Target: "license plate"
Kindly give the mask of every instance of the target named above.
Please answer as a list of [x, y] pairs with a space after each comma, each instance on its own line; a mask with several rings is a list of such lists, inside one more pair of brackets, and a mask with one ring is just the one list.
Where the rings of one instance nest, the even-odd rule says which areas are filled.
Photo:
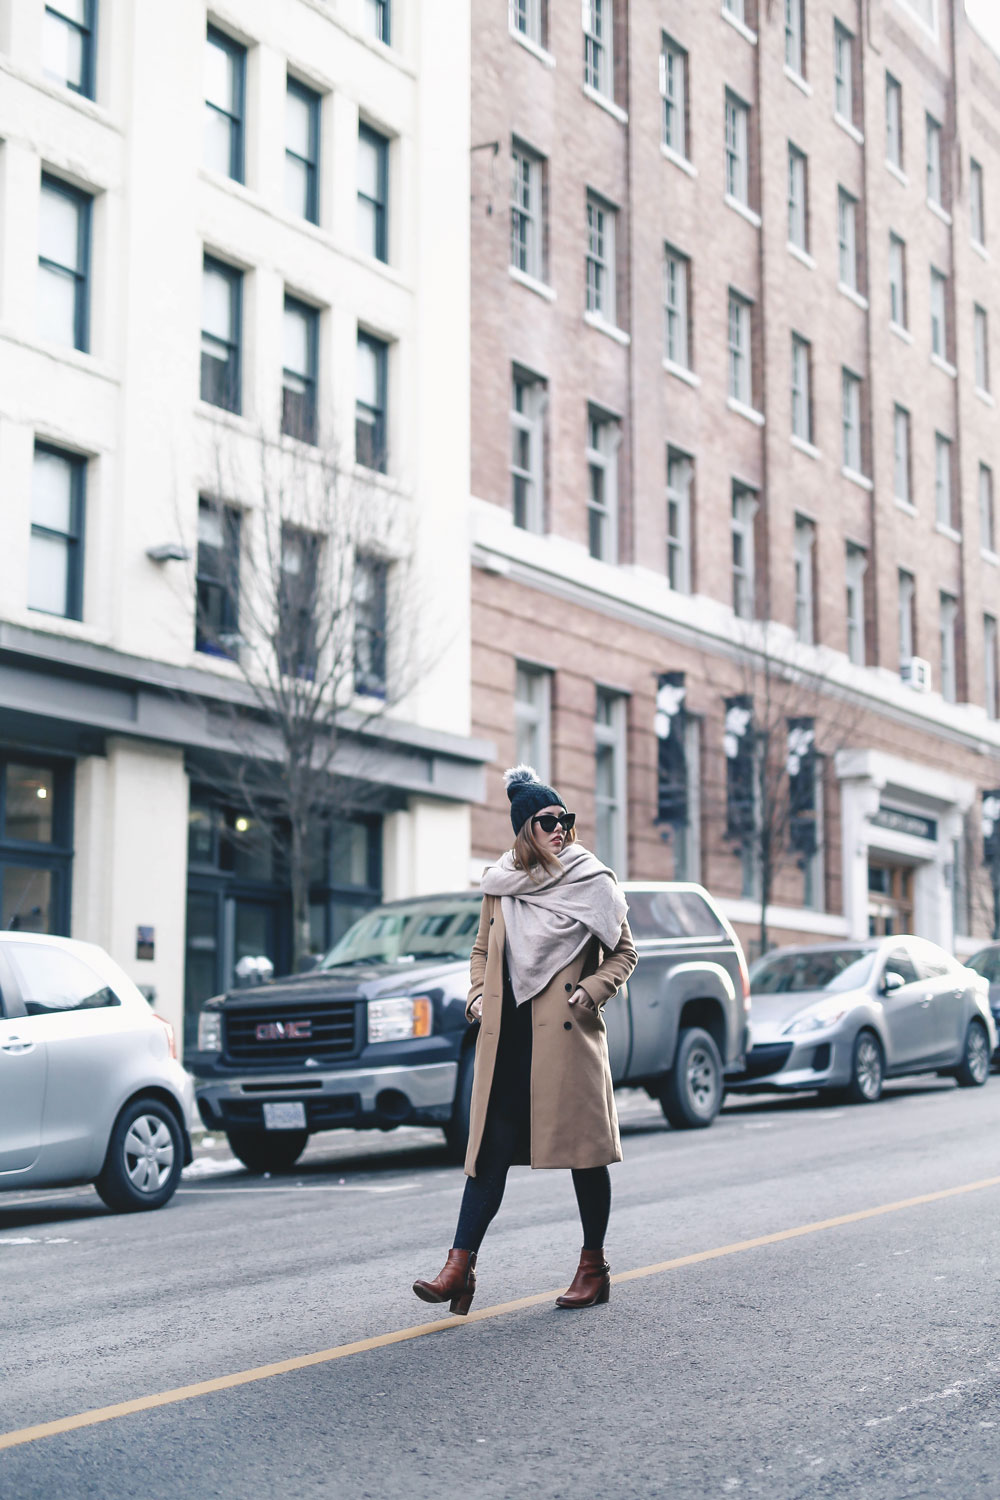
[[304, 1129], [306, 1125], [305, 1103], [297, 1102], [264, 1102], [263, 1107], [264, 1125], [267, 1130], [281, 1130]]

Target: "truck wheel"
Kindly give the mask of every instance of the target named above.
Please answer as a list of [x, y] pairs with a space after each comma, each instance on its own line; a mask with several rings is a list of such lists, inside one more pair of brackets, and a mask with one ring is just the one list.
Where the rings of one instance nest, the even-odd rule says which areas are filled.
[[723, 1091], [721, 1059], [716, 1045], [710, 1034], [700, 1028], [686, 1028], [680, 1035], [672, 1071], [665, 1078], [660, 1096], [661, 1109], [669, 1122], [675, 1129], [696, 1129], [710, 1126], [721, 1108]]
[[117, 1212], [131, 1212], [160, 1208], [173, 1196], [179, 1181], [183, 1163], [183, 1141], [180, 1127], [172, 1109], [160, 1099], [140, 1097], [122, 1111], [112, 1131], [104, 1164], [94, 1186], [107, 1206]]
[[448, 1159], [455, 1164], [464, 1164], [468, 1143], [472, 1088], [474, 1073], [474, 1049], [468, 1048], [460, 1062], [452, 1117], [444, 1128]]
[[308, 1139], [308, 1131], [291, 1131], [271, 1132], [249, 1128], [233, 1128], [225, 1132], [231, 1151], [250, 1171], [257, 1174], [287, 1170], [295, 1164], [305, 1147]]
[[974, 1020], [969, 1023], [962, 1062], [954, 1074], [960, 1087], [976, 1087], [984, 1085], [988, 1080], [990, 1069], [989, 1043], [985, 1027], [981, 1022]]

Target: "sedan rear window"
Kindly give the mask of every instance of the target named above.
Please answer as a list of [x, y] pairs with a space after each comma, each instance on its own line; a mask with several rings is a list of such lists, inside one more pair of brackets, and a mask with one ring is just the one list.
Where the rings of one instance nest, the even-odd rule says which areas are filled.
[[37, 1015], [118, 1006], [122, 1002], [86, 962], [69, 950], [46, 945], [10, 942], [5, 944], [4, 952], [18, 982], [27, 1015]]
[[714, 940], [728, 936], [722, 923], [703, 896], [695, 891], [656, 891], [630, 890], [626, 892], [629, 907], [628, 916], [629, 926], [635, 939], [647, 941], [668, 938], [710, 938]]
[[875, 950], [855, 949], [817, 950], [806, 952], [787, 953], [763, 957], [752, 966], [750, 972], [751, 993], [767, 994], [822, 990], [833, 992], [852, 989], [865, 983], [869, 977], [876, 957]]

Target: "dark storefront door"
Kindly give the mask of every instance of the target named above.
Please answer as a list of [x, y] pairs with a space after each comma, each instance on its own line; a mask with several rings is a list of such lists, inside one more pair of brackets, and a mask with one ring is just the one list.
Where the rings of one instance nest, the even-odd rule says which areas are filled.
[[232, 933], [231, 961], [227, 966], [231, 975], [240, 958], [264, 956], [270, 960], [276, 972], [280, 972], [277, 939], [279, 913], [278, 902], [236, 897], [227, 899], [227, 927]]

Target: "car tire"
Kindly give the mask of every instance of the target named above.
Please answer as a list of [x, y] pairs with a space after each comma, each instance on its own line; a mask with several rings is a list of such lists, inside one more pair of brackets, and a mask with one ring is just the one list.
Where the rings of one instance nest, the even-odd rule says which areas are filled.
[[870, 1104], [878, 1101], [882, 1092], [885, 1068], [882, 1047], [876, 1035], [868, 1029], [859, 1032], [854, 1041], [850, 1082], [846, 1090], [846, 1098], [848, 1102], [859, 1104]]
[[300, 1130], [272, 1132], [250, 1128], [234, 1129], [225, 1131], [232, 1153], [251, 1173], [260, 1174], [289, 1170], [298, 1160], [308, 1141], [308, 1131]]
[[960, 1087], [981, 1087], [988, 1081], [990, 1070], [990, 1061], [989, 1041], [985, 1026], [973, 1018], [968, 1027], [962, 1061], [954, 1075]]
[[672, 1071], [665, 1077], [660, 1095], [661, 1110], [674, 1129], [697, 1129], [710, 1127], [721, 1108], [723, 1093], [723, 1073], [721, 1059], [715, 1042], [708, 1032], [699, 1027], [683, 1029], [679, 1038]]
[[448, 1160], [455, 1164], [464, 1164], [468, 1143], [475, 1056], [474, 1049], [469, 1047], [460, 1061], [452, 1117], [444, 1127], [444, 1131]]
[[113, 1127], [103, 1167], [94, 1185], [104, 1203], [115, 1212], [135, 1212], [161, 1208], [172, 1197], [178, 1185], [183, 1165], [184, 1143], [181, 1126], [171, 1107], [160, 1099], [148, 1097], [135, 1100], [123, 1109]]

